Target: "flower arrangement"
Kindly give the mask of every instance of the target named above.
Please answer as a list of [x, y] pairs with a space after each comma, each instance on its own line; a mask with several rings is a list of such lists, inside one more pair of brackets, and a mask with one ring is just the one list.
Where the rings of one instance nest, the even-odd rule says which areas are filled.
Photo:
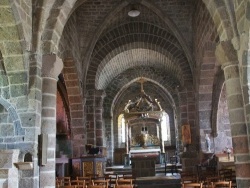
[[228, 156], [228, 160], [230, 160], [230, 154], [231, 154], [233, 149], [228, 147], [224, 147], [226, 148], [223, 150], [223, 153], [226, 153]]

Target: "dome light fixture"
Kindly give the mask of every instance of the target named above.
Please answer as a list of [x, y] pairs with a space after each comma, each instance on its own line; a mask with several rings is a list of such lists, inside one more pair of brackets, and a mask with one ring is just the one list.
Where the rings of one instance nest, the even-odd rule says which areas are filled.
[[140, 11], [135, 8], [132, 8], [128, 13], [129, 16], [132, 17], [136, 17], [140, 15]]

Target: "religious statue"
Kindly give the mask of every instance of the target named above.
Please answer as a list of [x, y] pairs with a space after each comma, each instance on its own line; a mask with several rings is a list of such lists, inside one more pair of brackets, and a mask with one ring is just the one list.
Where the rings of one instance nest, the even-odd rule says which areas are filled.
[[211, 142], [209, 137], [208, 134], [206, 134], [205, 139], [205, 143], [207, 151], [207, 152], [211, 152]]

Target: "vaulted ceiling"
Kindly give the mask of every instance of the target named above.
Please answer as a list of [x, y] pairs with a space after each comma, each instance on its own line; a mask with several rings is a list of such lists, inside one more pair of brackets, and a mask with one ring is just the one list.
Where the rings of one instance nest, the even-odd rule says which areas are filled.
[[[193, 85], [193, 72], [194, 64], [192, 54], [192, 28], [190, 27], [192, 23], [192, 11], [195, 5], [193, 0], [185, 1], [157, 1], [153, 2], [147, 1], [109, 1], [109, 3], [101, 1], [92, 1], [88, 0], [78, 5], [75, 11], [77, 24], [82, 65], [84, 74], [83, 78], [83, 82], [86, 88], [94, 88], [98, 90], [105, 90], [106, 94], [104, 105], [106, 115], [110, 114], [114, 106], [123, 106], [129, 98], [134, 97], [140, 92], [140, 85], [137, 81], [143, 76], [146, 81], [144, 87], [146, 93], [158, 99], [166, 110], [178, 103], [177, 97], [179, 88], [184, 89]], [[139, 9], [140, 13], [139, 17], [129, 17], [128, 12], [133, 8]]]

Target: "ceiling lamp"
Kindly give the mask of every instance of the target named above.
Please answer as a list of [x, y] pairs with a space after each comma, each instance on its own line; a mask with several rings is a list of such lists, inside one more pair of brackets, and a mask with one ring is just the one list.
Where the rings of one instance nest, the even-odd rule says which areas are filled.
[[140, 11], [135, 8], [132, 8], [128, 13], [129, 16], [132, 17], [136, 17], [140, 15]]

